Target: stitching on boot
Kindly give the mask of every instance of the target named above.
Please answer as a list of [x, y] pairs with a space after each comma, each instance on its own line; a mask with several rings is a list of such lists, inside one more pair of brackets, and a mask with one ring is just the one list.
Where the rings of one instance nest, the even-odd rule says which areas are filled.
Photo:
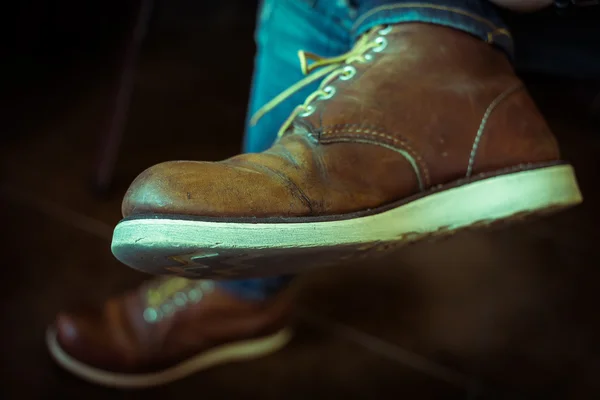
[[[419, 179], [421, 179], [421, 172], [423, 180], [422, 184], [424, 189], [431, 185], [429, 170], [425, 161], [417, 151], [410, 145], [406, 139], [401, 140], [388, 134], [385, 132], [374, 127], [364, 127], [363, 125], [353, 124], [346, 124], [342, 125], [334, 125], [322, 127], [322, 135], [330, 135], [349, 134], [350, 136], [359, 137], [363, 135], [371, 136], [377, 138], [382, 138], [387, 140], [393, 144], [394, 149], [408, 153], [416, 162], [420, 170], [418, 171]], [[329, 141], [331, 139], [322, 137], [320, 142]], [[352, 134], [358, 134], [355, 136]]]
[[524, 85], [520, 83], [503, 92], [492, 101], [486, 110], [483, 116], [479, 127], [475, 137], [469, 159], [467, 168], [466, 177], [470, 177], [472, 174], [473, 167], [476, 155], [479, 148], [479, 145], [485, 131], [489, 118], [493, 112], [506, 98], [520, 90], [524, 89]]
[[405, 149], [399, 148], [395, 146], [375, 140], [369, 137], [363, 137], [359, 135], [353, 135], [351, 134], [346, 136], [339, 136], [326, 138], [321, 141], [326, 144], [329, 143], [343, 142], [350, 143], [363, 143], [376, 145], [391, 150], [400, 154], [410, 163], [417, 178], [418, 184], [421, 191], [425, 190], [426, 185], [423, 181], [421, 170], [422, 169], [416, 160], [414, 156]]

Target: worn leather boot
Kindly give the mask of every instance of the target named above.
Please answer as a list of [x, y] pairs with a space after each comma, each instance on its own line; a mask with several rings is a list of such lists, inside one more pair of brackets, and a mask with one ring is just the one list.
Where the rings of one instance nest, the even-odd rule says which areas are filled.
[[240, 300], [222, 289], [216, 287], [212, 281], [193, 281], [176, 277], [169, 277], [151, 281], [137, 290], [109, 300], [100, 309], [61, 314], [47, 332], [47, 343], [51, 354], [58, 364], [74, 374], [88, 381], [108, 386], [128, 388], [143, 388], [165, 384], [204, 369], [227, 362], [252, 359], [276, 351], [289, 341], [291, 334], [287, 324], [291, 310], [292, 299], [291, 288], [266, 301], [257, 302]]
[[374, 29], [360, 39], [349, 53], [333, 59], [322, 59], [310, 53], [300, 53], [302, 67], [308, 77], [265, 106], [257, 118], [302, 85], [321, 79], [320, 88], [295, 110], [281, 129], [278, 141], [264, 153], [240, 155], [221, 162], [176, 161], [159, 164], [145, 171], [133, 182], [123, 201], [124, 220], [115, 229], [112, 248], [117, 258], [132, 267], [156, 274], [177, 274], [190, 277], [237, 277], [299, 272], [311, 268], [380, 255], [402, 245], [419, 240], [562, 209], [580, 203], [581, 197], [572, 167], [560, 159], [558, 143], [503, 52], [480, 40], [460, 31], [430, 24], [400, 24]]

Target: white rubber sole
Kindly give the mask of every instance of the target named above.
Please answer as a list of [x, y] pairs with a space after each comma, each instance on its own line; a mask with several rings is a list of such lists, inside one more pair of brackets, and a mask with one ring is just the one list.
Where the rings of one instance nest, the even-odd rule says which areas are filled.
[[64, 351], [58, 343], [55, 329], [51, 327], [46, 332], [46, 341], [50, 354], [59, 365], [73, 374], [89, 382], [115, 388], [148, 388], [166, 384], [183, 378], [200, 371], [219, 365], [237, 361], [250, 360], [268, 355], [284, 347], [290, 340], [292, 336], [291, 328], [287, 328], [267, 337], [237, 342], [217, 347], [189, 359], [168, 369], [156, 373], [134, 374], [117, 373], [96, 368], [77, 360]]
[[266, 222], [204, 221], [200, 219], [178, 219], [172, 216], [130, 219], [119, 223], [114, 232], [112, 247], [113, 255], [130, 267], [154, 274], [178, 275], [193, 278], [238, 278], [286, 273], [297, 273], [309, 268], [336, 264], [359, 258], [369, 258], [396, 247], [433, 236], [445, 236], [462, 229], [489, 225], [497, 222], [520, 219], [528, 215], [552, 212], [578, 204], [582, 199], [572, 167], [568, 165], [555, 165], [485, 178], [434, 192], [382, 212], [351, 218], [340, 217], [335, 220], [302, 222], [291, 219], [285, 222]]

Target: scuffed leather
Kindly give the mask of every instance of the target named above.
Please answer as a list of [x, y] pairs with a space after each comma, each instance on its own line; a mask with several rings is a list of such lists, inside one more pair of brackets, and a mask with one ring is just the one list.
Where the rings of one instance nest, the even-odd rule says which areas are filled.
[[[224, 161], [213, 163], [178, 161], [159, 164], [143, 172], [132, 184], [124, 199], [122, 210], [124, 216], [152, 213], [216, 217], [288, 217], [333, 215], [371, 209], [408, 197], [428, 188], [467, 177], [468, 164], [472, 164], [472, 175], [533, 163], [559, 160], [559, 151], [554, 137], [503, 53], [492, 46], [463, 32], [429, 24], [399, 24], [386, 36], [389, 45], [370, 62], [353, 64], [357, 70], [356, 76], [348, 81], [334, 80], [336, 93], [331, 99], [315, 101], [316, 111], [308, 117], [298, 117], [279, 141], [265, 153], [240, 155]], [[491, 105], [507, 91], [511, 92], [484, 118]], [[478, 146], [473, 146], [480, 131]], [[374, 38], [378, 36], [375, 29], [370, 35]]]
[[290, 289], [265, 302], [254, 302], [239, 300], [221, 289], [216, 289], [203, 297], [199, 303], [193, 304], [156, 323], [147, 323], [143, 317], [145, 303], [144, 290], [134, 291], [123, 296], [113, 298], [98, 308], [60, 314], [55, 323], [58, 342], [64, 351], [76, 359], [89, 365], [113, 372], [134, 373], [155, 372], [172, 366], [221, 344], [265, 336], [280, 330], [289, 322], [293, 296]]

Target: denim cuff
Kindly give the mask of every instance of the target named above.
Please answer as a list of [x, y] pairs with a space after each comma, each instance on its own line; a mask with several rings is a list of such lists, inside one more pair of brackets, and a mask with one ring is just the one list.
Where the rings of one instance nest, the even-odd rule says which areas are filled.
[[380, 25], [416, 22], [435, 24], [461, 30], [477, 37], [503, 50], [513, 60], [513, 40], [507, 26], [502, 20], [496, 7], [486, 0], [436, 0], [425, 2], [418, 2], [383, 0], [359, 0], [358, 5], [358, 16], [352, 28], [353, 35], [357, 38], [374, 27]]
[[293, 279], [293, 276], [287, 275], [280, 275], [282, 276], [277, 276], [261, 278], [254, 278], [242, 280], [231, 280], [215, 281], [216, 285], [221, 288], [240, 299], [252, 301], [264, 301], [288, 286]]

